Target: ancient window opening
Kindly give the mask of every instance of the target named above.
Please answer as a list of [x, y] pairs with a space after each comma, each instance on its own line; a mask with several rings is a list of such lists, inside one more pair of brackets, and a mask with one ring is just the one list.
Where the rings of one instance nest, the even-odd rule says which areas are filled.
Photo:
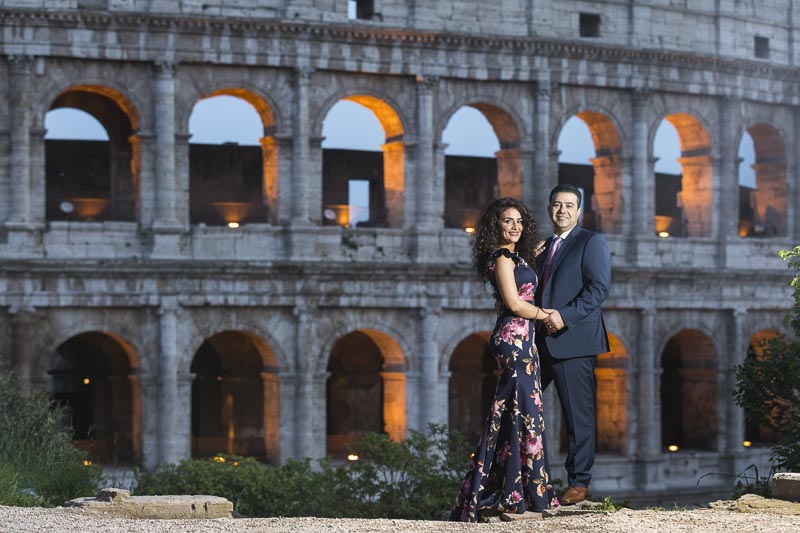
[[756, 58], [768, 59], [770, 55], [770, 51], [769, 38], [761, 36], [754, 36], [754, 54]]
[[[505, 111], [490, 103], [474, 102], [460, 107], [450, 118], [442, 133], [442, 140], [445, 174], [445, 227], [462, 229], [468, 232], [474, 231], [480, 214], [492, 198], [503, 197], [522, 198], [522, 155], [519, 131], [513, 118]], [[458, 135], [458, 131], [470, 131], [470, 136]]]
[[140, 383], [136, 372], [137, 359], [131, 348], [123, 341], [109, 334], [95, 331], [73, 336], [58, 347], [50, 360], [48, 391], [54, 401], [65, 408], [65, 424], [72, 427], [74, 446], [87, 451], [94, 462], [109, 464], [119, 461], [123, 464], [135, 464], [141, 461]]
[[[46, 115], [45, 158], [46, 220], [51, 221], [67, 220], [72, 221], [135, 221], [139, 198], [139, 140], [136, 134], [138, 119], [130, 103], [123, 97], [111, 89], [97, 86], [76, 86], [59, 95], [54, 101]], [[87, 120], [95, 123], [94, 135], [85, 136], [77, 124]], [[63, 116], [72, 117], [64, 122]]]
[[280, 461], [279, 386], [277, 374], [277, 362], [271, 349], [264, 340], [250, 333], [239, 331], [226, 331], [207, 338], [195, 354], [191, 366], [191, 371], [195, 377], [192, 384], [192, 457], [209, 457], [221, 452], [238, 455], [262, 458], [273, 465]]
[[190, 223], [237, 228], [244, 224], [274, 222], [277, 216], [278, 172], [278, 144], [274, 136], [275, 125], [271, 109], [261, 98], [241, 89], [231, 88], [214, 92], [196, 103], [189, 120], [189, 177]]
[[772, 125], [762, 123], [749, 126], [740, 141], [739, 152], [742, 162], [739, 166], [739, 189], [740, 193], [738, 233], [740, 237], [771, 237], [787, 235], [788, 204], [787, 160], [784, 140], [779, 131]]
[[348, 19], [368, 20], [373, 19], [376, 14], [376, 9], [375, 0], [348, 0]]
[[479, 438], [484, 418], [491, 408], [498, 377], [499, 371], [489, 343], [490, 332], [478, 332], [468, 336], [457, 345], [451, 356], [449, 365], [450, 377], [448, 385], [448, 426], [475, 441]]
[[587, 13], [579, 13], [579, 33], [580, 37], [595, 38], [600, 36], [600, 30], [601, 18], [599, 14]]
[[[331, 107], [323, 120], [322, 135], [322, 224], [337, 225], [347, 228], [364, 227], [401, 227], [403, 221], [405, 170], [405, 149], [402, 124], [396, 112], [384, 101], [369, 95], [355, 95], [344, 98]], [[351, 196], [351, 183], [355, 183], [356, 190], [368, 189], [367, 202], [359, 197], [359, 206], [350, 202], [357, 197]]]

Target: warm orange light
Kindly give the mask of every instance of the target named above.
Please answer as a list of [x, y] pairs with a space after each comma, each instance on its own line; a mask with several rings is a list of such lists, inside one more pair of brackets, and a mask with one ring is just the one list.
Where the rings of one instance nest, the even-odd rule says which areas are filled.
[[92, 465], [92, 461], [88, 460], [84, 460], [83, 463], [84, 466], [88, 467]]
[[752, 442], [750, 441], [746, 440], [742, 443], [744, 447], [750, 447], [752, 446]]
[[224, 457], [220, 456], [216, 456], [212, 459], [216, 462], [219, 463], [225, 463], [226, 461]]
[[87, 377], [83, 379], [83, 383], [84, 385], [88, 385], [90, 382], [90, 378]]
[[[223, 219], [227, 223], [229, 227], [239, 227], [239, 225], [250, 213], [254, 207], [253, 203], [241, 202], [213, 202], [209, 204]], [[236, 226], [231, 226], [232, 222], [236, 224]]]
[[73, 206], [75, 215], [81, 220], [90, 221], [97, 219], [103, 214], [109, 202], [108, 198], [87, 198], [73, 197], [64, 199]]
[[241, 225], [237, 222], [230, 222], [226, 225], [230, 228], [233, 229], [239, 228], [240, 226]]
[[680, 448], [676, 445], [669, 445], [667, 449], [671, 452], [677, 452], [679, 449]]
[[239, 466], [239, 462], [237, 461], [235, 461], [231, 464], [235, 467], [238, 467]]
[[466, 227], [465, 230], [466, 233], [470, 233], [471, 234], [475, 232], [475, 228], [473, 227]]
[[662, 238], [666, 238], [670, 237], [670, 233], [666, 231], [662, 231], [658, 233], [658, 237]]
[[359, 456], [355, 454], [349, 454], [346, 458], [350, 461], [355, 461], [359, 460]]

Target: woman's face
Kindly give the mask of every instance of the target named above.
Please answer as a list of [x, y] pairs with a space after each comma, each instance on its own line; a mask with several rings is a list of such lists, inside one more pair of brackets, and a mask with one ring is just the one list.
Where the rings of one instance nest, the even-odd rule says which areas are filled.
[[511, 244], [515, 245], [521, 237], [523, 230], [523, 223], [522, 218], [519, 212], [516, 208], [508, 208], [502, 212], [499, 224], [501, 235], [502, 244]]

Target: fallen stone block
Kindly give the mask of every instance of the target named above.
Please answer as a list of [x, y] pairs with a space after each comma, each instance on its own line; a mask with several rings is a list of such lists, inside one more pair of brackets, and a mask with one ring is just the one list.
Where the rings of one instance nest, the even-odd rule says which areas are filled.
[[800, 501], [800, 473], [777, 473], [773, 475], [772, 484], [772, 496], [778, 499], [790, 501]]
[[226, 498], [204, 495], [131, 496], [129, 491], [123, 489], [107, 488], [99, 491], [95, 497], [88, 497], [73, 499], [66, 503], [65, 507], [77, 507], [89, 512], [127, 518], [152, 519], [199, 519], [232, 518], [233, 504]]

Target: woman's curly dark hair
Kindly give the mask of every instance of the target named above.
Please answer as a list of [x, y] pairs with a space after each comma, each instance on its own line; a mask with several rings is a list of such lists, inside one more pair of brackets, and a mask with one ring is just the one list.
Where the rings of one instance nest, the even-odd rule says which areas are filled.
[[535, 252], [537, 233], [536, 222], [523, 202], [508, 197], [496, 199], [486, 208], [479, 219], [474, 236], [472, 245], [473, 249], [472, 254], [474, 268], [478, 276], [485, 282], [489, 282], [488, 263], [489, 256], [503, 244], [500, 223], [503, 213], [508, 209], [514, 208], [521, 214], [523, 229], [521, 236], [515, 247], [515, 252], [533, 268], [535, 268]]

